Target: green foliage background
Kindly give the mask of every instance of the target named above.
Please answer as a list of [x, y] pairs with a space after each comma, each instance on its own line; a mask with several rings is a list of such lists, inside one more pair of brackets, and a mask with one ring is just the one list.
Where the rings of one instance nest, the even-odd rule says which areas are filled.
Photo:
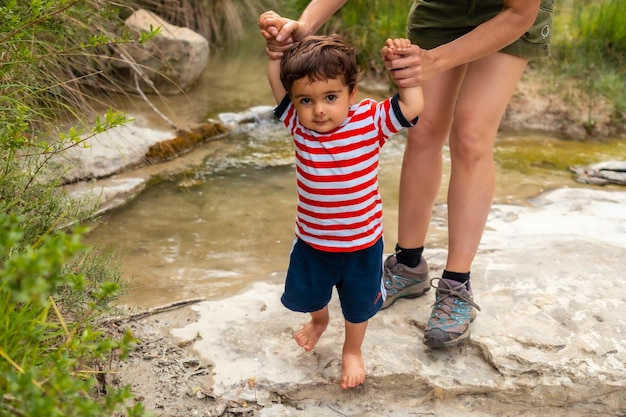
[[82, 146], [91, 136], [127, 122], [126, 116], [112, 109], [96, 117], [92, 114], [91, 103], [114, 105], [108, 94], [120, 93], [110, 64], [123, 44], [147, 42], [158, 33], [158, 28], [148, 33], [130, 34], [122, 22], [135, 8], [152, 6], [158, 12], [169, 12], [173, 23], [210, 31], [206, 35], [214, 43], [233, 42], [242, 35], [243, 22], [254, 23], [262, 7], [260, 2], [223, 0], [181, 1], [179, 7], [167, 8], [172, 3], [148, 0], [120, 2], [101, 0], [5, 0], [0, 5], [0, 162], [0, 416], [138, 416], [143, 414], [143, 404], [131, 401], [130, 387], [102, 386], [109, 361], [125, 355], [134, 343], [132, 334], [114, 338], [98, 325], [104, 315], [111, 314], [115, 301], [121, 290], [120, 269], [114, 255], [81, 244], [85, 230], [76, 225], [94, 217], [95, 205], [71, 199], [61, 191], [59, 170], [50, 169], [55, 157], [68, 148]]
[[[615, 123], [625, 122], [626, 102], [626, 31], [626, 2], [619, 0], [563, 0], [556, 3], [553, 56], [547, 68], [557, 87], [573, 79], [587, 94], [588, 103], [581, 103], [581, 106], [587, 106], [591, 114], [591, 100], [600, 98], [613, 103]], [[590, 115], [587, 123], [593, 126], [593, 120]]]

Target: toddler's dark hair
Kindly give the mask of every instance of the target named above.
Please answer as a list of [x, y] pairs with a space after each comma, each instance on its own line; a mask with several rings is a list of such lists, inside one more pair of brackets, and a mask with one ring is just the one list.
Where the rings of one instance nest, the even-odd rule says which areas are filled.
[[293, 84], [297, 80], [306, 78], [310, 81], [343, 78], [344, 82], [349, 88], [350, 93], [356, 87], [359, 71], [356, 59], [356, 49], [347, 43], [341, 36], [334, 34], [326, 36], [308, 36], [284, 53], [281, 61], [280, 74], [280, 80], [290, 96]]

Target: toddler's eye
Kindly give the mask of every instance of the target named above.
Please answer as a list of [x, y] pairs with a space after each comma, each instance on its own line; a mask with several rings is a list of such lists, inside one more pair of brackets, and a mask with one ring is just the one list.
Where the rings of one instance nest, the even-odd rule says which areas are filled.
[[302, 98], [301, 100], [300, 98], [300, 103], [303, 104], [309, 104], [311, 103], [311, 99], [307, 98]]
[[327, 101], [331, 102], [336, 100], [337, 98], [337, 96], [333, 94], [331, 94], [327, 96]]

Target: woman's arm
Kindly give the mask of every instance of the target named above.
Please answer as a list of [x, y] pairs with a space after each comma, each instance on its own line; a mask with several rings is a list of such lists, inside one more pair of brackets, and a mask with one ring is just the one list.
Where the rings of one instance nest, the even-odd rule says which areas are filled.
[[272, 11], [268, 11], [264, 13], [259, 17], [258, 24], [262, 34], [266, 38], [268, 55], [272, 58], [280, 58], [283, 52], [288, 49], [293, 42], [302, 40], [306, 36], [314, 33], [348, 0], [312, 0], [302, 13], [298, 21], [285, 18]]
[[[502, 49], [523, 35], [532, 25], [536, 18], [540, 4], [540, 0], [504, 0], [503, 10], [497, 15], [465, 35], [453, 41], [430, 50], [424, 50], [414, 47], [404, 57], [386, 62], [388, 69], [392, 70], [392, 77], [400, 87], [405, 83], [411, 84], [415, 82], [414, 78], [418, 77], [419, 82], [424, 82], [439, 74], [457, 66], [471, 62]], [[420, 74], [416, 74], [415, 68], [418, 61], [421, 65]]]
[[[314, 33], [338, 10], [348, 1], [346, 0], [312, 0], [302, 13], [298, 21], [298, 31], [292, 32], [297, 42], [306, 36]], [[284, 34], [282, 30], [277, 37], [278, 42], [286, 36], [286, 30]]]

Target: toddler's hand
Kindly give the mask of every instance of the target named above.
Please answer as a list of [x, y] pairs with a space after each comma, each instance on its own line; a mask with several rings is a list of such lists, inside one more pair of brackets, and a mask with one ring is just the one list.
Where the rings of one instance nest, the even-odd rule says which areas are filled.
[[279, 15], [275, 12], [270, 10], [265, 12], [259, 16], [258, 21], [258, 25], [261, 33], [267, 41], [268, 40], [275, 39], [276, 35], [280, 32], [285, 23], [284, 19]]
[[405, 52], [411, 47], [411, 43], [409, 39], [403, 38], [398, 38], [392, 39], [390, 38], [386, 40], [385, 45], [382, 49], [381, 52], [384, 60], [391, 60], [403, 57]]

